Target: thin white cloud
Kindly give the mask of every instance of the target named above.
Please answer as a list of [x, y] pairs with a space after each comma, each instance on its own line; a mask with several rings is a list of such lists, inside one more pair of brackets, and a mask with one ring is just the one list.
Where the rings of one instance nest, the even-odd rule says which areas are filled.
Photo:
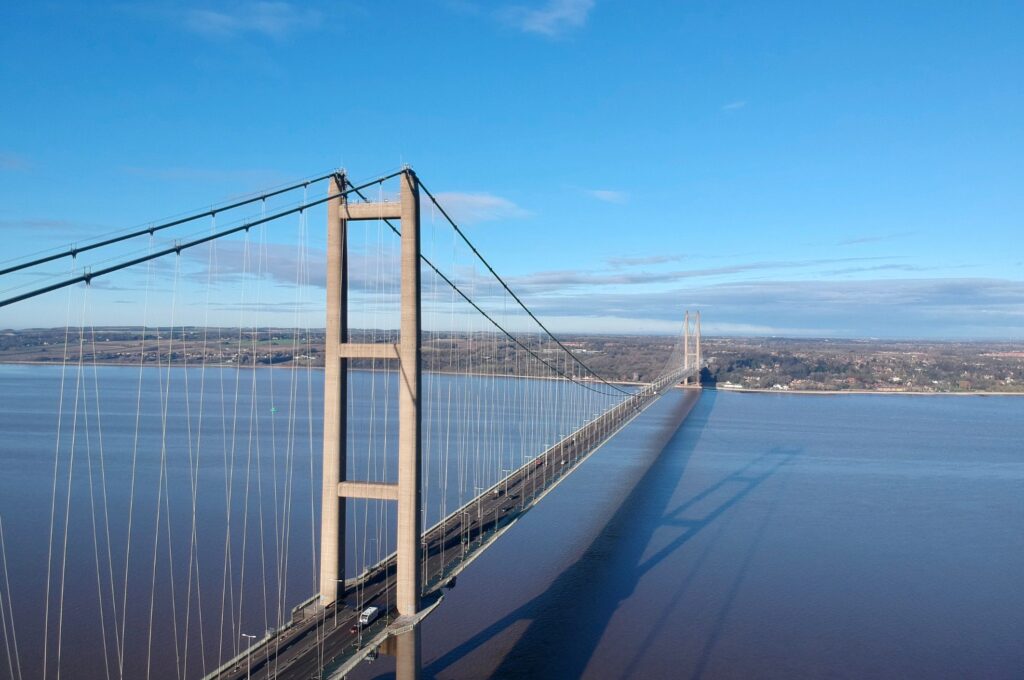
[[586, 23], [588, 16], [594, 5], [594, 0], [550, 0], [541, 7], [528, 7], [518, 6], [509, 8], [503, 14], [508, 23], [525, 32], [552, 37], [556, 37], [574, 29], [578, 29]]
[[679, 261], [685, 259], [686, 255], [677, 254], [672, 255], [663, 255], [632, 257], [612, 257], [607, 260], [607, 264], [614, 268], [662, 264]]
[[[239, 240], [222, 239], [209, 246], [190, 249], [183, 253], [191, 268], [188, 275], [194, 281], [207, 281], [210, 276], [219, 283], [229, 283], [247, 280], [264, 279], [285, 287], [298, 285], [322, 288], [326, 285], [326, 252], [321, 248], [308, 247], [301, 251], [297, 244], [278, 242], [245, 243]], [[400, 280], [396, 241], [370, 253], [364, 252], [351, 244], [348, 256], [348, 281], [351, 292], [357, 294], [373, 293], [379, 297], [386, 297], [396, 292], [389, 289], [389, 285]], [[167, 269], [163, 274], [169, 275], [173, 272]]]
[[469, 223], [528, 217], [531, 213], [508, 199], [488, 193], [443, 192], [436, 195], [442, 207], [458, 222]]
[[602, 189], [590, 189], [584, 190], [586, 194], [602, 202], [617, 204], [625, 204], [628, 200], [628, 195], [624, 192], [616, 190]]
[[591, 319], [601, 319], [605, 329], [633, 332], [655, 331], [659, 323], [677, 323], [684, 309], [701, 309], [704, 328], [709, 332], [737, 334], [907, 338], [1024, 338], [1024, 281], [974, 278], [935, 278], [931, 279], [878, 279], [855, 281], [831, 281], [827, 280], [735, 282], [651, 292], [614, 292], [540, 293], [528, 297], [528, 305], [543, 318], [564, 318], [562, 328], [570, 329], [587, 326]]
[[185, 27], [192, 32], [212, 38], [227, 38], [236, 37], [246, 34], [256, 34], [280, 40], [301, 29], [315, 27], [322, 19], [321, 13], [317, 10], [286, 2], [276, 1], [261, 1], [249, 3], [237, 3], [221, 9], [195, 8], [185, 10], [182, 19]]
[[745, 100], [738, 100], [723, 105], [721, 108], [724, 111], [733, 111], [741, 109], [747, 106], [748, 102]]
[[914, 232], [906, 231], [879, 235], [871, 235], [852, 237], [840, 241], [835, 245], [844, 246], [849, 246], [867, 244], [894, 240], [914, 235]]
[[221, 282], [247, 277], [265, 277], [280, 284], [293, 285], [297, 282], [321, 288], [325, 285], [326, 255], [323, 250], [311, 248], [304, 253], [305, 272], [299, 272], [299, 250], [295, 244], [275, 243], [248, 244], [242, 241], [222, 239], [214, 244], [184, 251], [184, 257], [199, 268], [189, 275], [196, 281], [206, 281], [209, 275]]
[[940, 266], [924, 266], [894, 263], [862, 267], [852, 267], [820, 272], [824, 275], [840, 275], [890, 271], [905, 272], [947, 271], [961, 269], [968, 269], [975, 268], [976, 265], [967, 264]]
[[824, 258], [799, 260], [760, 261], [740, 263], [716, 267], [667, 271], [623, 271], [619, 268], [612, 271], [590, 270], [568, 270], [542, 271], [511, 278], [514, 287], [536, 293], [564, 293], [569, 291], [600, 286], [628, 286], [676, 283], [691, 279], [717, 277], [764, 272], [811, 268], [826, 265], [875, 262], [892, 259], [887, 257], [853, 257], [849, 258]]
[[750, 336], [832, 336], [836, 334], [835, 329], [819, 327], [791, 327], [741, 323], [717, 322], [703, 322], [703, 335]]

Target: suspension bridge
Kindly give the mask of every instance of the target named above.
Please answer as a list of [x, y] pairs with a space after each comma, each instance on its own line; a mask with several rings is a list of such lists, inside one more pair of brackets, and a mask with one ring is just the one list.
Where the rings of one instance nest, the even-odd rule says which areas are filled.
[[[18, 326], [18, 309], [61, 294], [66, 324], [47, 355], [49, 384], [37, 402], [48, 417], [23, 420], [27, 450], [47, 453], [50, 464], [32, 455], [33, 475], [46, 466], [47, 501], [35, 521], [18, 528], [27, 507], [0, 504], [0, 620], [10, 677], [342, 678], [367, 656], [394, 655], [399, 678], [420, 677], [419, 623], [438, 606], [461, 572], [549, 492], [643, 410], [676, 386], [700, 386], [700, 314], [684, 314], [681, 335], [664, 343], [657, 365], [630, 384], [593, 369], [587, 355], [556, 337], [469, 239], [449, 209], [410, 168], [363, 180], [335, 170], [164, 221], [106, 234], [78, 244], [0, 262], [0, 326]], [[142, 316], [132, 329], [98, 325], [114, 295]], [[8, 570], [11, 553], [40, 555], [39, 564]], [[308, 225], [311, 214], [327, 220], [324, 243]]]

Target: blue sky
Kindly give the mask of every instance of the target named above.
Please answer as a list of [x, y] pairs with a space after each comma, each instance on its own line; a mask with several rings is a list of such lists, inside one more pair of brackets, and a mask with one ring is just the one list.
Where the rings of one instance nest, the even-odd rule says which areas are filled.
[[[650, 2], [551, 0], [512, 2], [428, 1], [411, 2], [4, 3], [0, 11], [0, 224], [6, 259], [153, 220], [340, 166], [361, 179], [410, 163], [433, 191], [442, 193], [480, 248], [556, 331], [666, 332], [679, 325], [683, 309], [701, 308], [708, 333], [863, 337], [1024, 338], [1024, 6], [1019, 2]], [[0, 310], [0, 327], [64, 325], [69, 297], [60, 293]], [[129, 323], [141, 315], [128, 296], [130, 273], [117, 293], [97, 291], [90, 314], [96, 322]], [[309, 215], [311, 261], [315, 263], [323, 220]], [[266, 236], [283, 251], [293, 246], [293, 235]]]

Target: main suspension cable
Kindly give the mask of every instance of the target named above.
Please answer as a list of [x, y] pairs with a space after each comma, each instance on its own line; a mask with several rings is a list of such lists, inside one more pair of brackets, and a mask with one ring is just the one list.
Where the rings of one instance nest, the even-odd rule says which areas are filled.
[[[585, 383], [580, 382], [570, 375], [548, 362], [527, 346], [499, 323], [464, 292], [460, 289], [458, 285], [447, 276], [425, 256], [421, 252], [420, 259], [427, 265], [461, 297], [507, 337], [525, 350], [536, 359], [560, 376], [587, 389], [604, 394], [608, 394]], [[364, 200], [368, 200], [361, 190], [364, 186], [355, 187], [348, 183], [347, 178], [343, 178], [345, 183], [352, 187], [349, 191], [355, 193]], [[385, 223], [395, 235], [402, 236], [400, 231], [388, 218], [382, 218]], [[632, 394], [615, 386], [611, 386], [624, 394], [630, 395]]]
[[548, 336], [578, 364], [586, 371], [603, 383], [624, 394], [632, 394], [609, 382], [590, 368], [563, 344], [536, 316], [523, 302], [470, 241], [457, 224], [439, 203], [435, 197], [421, 181], [419, 185], [456, 232], [481, 262], [486, 267], [505, 290]]
[[[352, 188], [314, 201], [308, 201], [296, 207], [254, 220], [245, 222], [238, 226], [182, 243], [95, 271], [90, 272], [21, 294], [0, 301], [1, 307], [82, 282], [89, 283], [95, 278], [174, 253], [178, 254], [182, 251], [220, 238], [244, 231], [268, 222], [297, 213], [346, 195], [356, 189]], [[399, 175], [403, 171], [398, 171], [360, 185], [360, 189], [380, 183]], [[209, 217], [212, 213], [208, 212], [203, 214]], [[140, 233], [149, 233], [148, 229]]]
[[261, 193], [252, 197], [169, 221], [162, 224], [151, 226], [82, 246], [73, 246], [59, 252], [0, 269], [0, 276], [37, 266], [67, 257], [75, 258], [79, 254], [141, 236], [148, 235], [203, 218], [213, 216], [220, 213], [286, 193], [333, 176], [332, 172], [278, 189]]

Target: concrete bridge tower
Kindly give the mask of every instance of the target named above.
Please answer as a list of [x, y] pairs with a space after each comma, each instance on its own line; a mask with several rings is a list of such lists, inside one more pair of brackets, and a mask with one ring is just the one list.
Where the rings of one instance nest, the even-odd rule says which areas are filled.
[[[338, 196], [328, 202], [327, 290], [320, 591], [320, 606], [331, 606], [344, 594], [345, 554], [345, 498], [397, 501], [397, 572], [396, 605], [399, 617], [414, 617], [420, 609], [421, 559], [420, 541], [422, 492], [420, 474], [422, 454], [420, 396], [421, 392], [421, 313], [419, 185], [415, 173], [407, 168], [400, 175], [400, 201], [350, 204], [343, 194], [347, 181], [343, 173], [331, 179], [328, 194]], [[400, 334], [398, 343], [353, 343], [348, 340], [348, 287], [347, 228], [349, 221], [393, 219], [401, 220]], [[347, 403], [348, 359], [378, 359], [396, 361], [399, 375], [399, 409], [398, 484], [346, 480]], [[397, 653], [399, 678], [419, 678], [420, 650], [418, 635], [400, 637]]]

